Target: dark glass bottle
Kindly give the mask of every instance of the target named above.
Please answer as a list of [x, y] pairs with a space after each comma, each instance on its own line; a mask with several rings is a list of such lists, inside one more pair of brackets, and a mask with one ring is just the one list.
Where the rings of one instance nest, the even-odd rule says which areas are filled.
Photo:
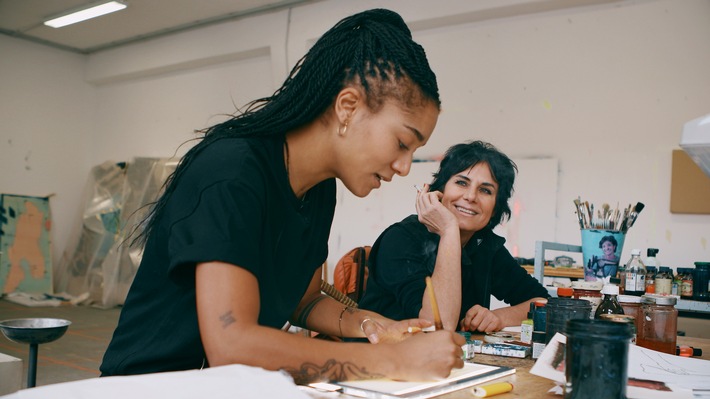
[[597, 308], [595, 312], [594, 318], [599, 319], [602, 314], [624, 314], [623, 308], [618, 301], [619, 287], [611, 284], [606, 284], [602, 289], [603, 298], [601, 302]]

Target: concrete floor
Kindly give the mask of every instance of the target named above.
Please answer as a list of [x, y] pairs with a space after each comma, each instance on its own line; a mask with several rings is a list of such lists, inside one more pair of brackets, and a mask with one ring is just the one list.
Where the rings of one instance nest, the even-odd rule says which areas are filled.
[[[102, 309], [84, 306], [29, 307], [16, 304], [0, 298], [0, 320], [41, 317], [66, 319], [72, 322], [64, 336], [53, 342], [39, 345], [37, 366], [36, 385], [38, 386], [97, 377], [99, 376], [98, 368], [118, 320], [120, 308]], [[27, 386], [27, 365], [29, 353], [29, 345], [16, 343], [8, 340], [4, 335], [0, 334], [0, 352], [23, 360], [23, 388]]]

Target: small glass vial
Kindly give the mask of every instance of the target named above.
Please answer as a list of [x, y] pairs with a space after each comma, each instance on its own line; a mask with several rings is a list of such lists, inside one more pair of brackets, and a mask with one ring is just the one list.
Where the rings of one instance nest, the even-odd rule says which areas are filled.
[[683, 268], [683, 273], [681, 277], [681, 289], [680, 295], [682, 299], [693, 299], [693, 292], [694, 284], [693, 275], [694, 269], [690, 268]]
[[593, 318], [597, 308], [601, 302], [602, 298], [601, 290], [603, 285], [603, 281], [572, 281], [573, 295], [573, 299], [583, 299], [589, 301], [592, 307], [590, 317]]
[[534, 330], [533, 319], [533, 315], [535, 311], [535, 304], [531, 302], [529, 305], [530, 309], [527, 314], [527, 318], [522, 321], [521, 326], [521, 342], [528, 344], [532, 344], [532, 335]]
[[685, 269], [679, 268], [678, 268], [676, 272], [673, 276], [672, 286], [671, 289], [671, 295], [680, 296], [682, 283], [682, 271]]
[[642, 306], [642, 315], [641, 328], [638, 332], [637, 337], [637, 345], [643, 347], [657, 351], [675, 355], [677, 336], [677, 324], [678, 312], [675, 306], [677, 301], [675, 297], [671, 296], [664, 296], [649, 294], [641, 296]]
[[546, 339], [546, 335], [545, 331], [534, 331], [532, 338], [532, 359], [536, 359], [540, 356], [544, 349], [546, 345], [545, 341]]
[[533, 331], [540, 331], [544, 333], [546, 330], [546, 308], [547, 300], [539, 300], [534, 302], [535, 306], [535, 310], [533, 314]]
[[646, 275], [645, 288], [645, 292], [648, 293], [655, 293], [655, 280], [657, 272], [657, 270], [655, 266], [646, 266], [647, 271]]

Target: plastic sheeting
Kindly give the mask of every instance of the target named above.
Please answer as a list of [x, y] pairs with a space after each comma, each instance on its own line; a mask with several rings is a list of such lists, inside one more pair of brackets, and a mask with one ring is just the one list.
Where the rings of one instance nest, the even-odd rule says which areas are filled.
[[130, 245], [134, 229], [144, 220], [150, 209], [150, 205], [159, 195], [164, 182], [176, 167], [178, 161], [161, 158], [136, 158], [127, 163], [106, 162], [92, 168], [84, 193], [82, 218], [74, 230], [72, 236], [55, 272], [54, 287], [56, 292], [65, 292], [74, 296], [89, 294], [87, 302], [98, 307], [108, 308], [123, 304], [142, 257], [142, 247]]

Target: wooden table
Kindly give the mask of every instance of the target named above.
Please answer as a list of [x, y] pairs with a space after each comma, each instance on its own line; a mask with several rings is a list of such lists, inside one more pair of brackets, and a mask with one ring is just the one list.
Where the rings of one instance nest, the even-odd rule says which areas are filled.
[[[508, 376], [495, 381], [495, 382], [506, 381], [513, 383], [514, 388], [511, 392], [494, 396], [497, 399], [524, 398], [554, 398], [559, 399], [562, 397], [548, 392], [555, 384], [550, 380], [534, 375], [529, 372], [536, 361], [530, 358], [521, 359], [517, 358], [488, 355], [476, 353], [474, 360], [475, 362], [515, 368], [516, 372], [514, 375]], [[710, 339], [695, 338], [689, 337], [678, 337], [677, 345], [686, 345], [702, 349], [703, 355], [695, 358], [710, 360]], [[469, 389], [465, 389], [440, 396], [441, 399], [472, 399], [474, 398]], [[353, 398], [352, 396], [344, 395], [328, 394], [321, 395], [316, 392], [311, 392], [309, 389], [308, 394], [315, 399], [338, 398]]]

